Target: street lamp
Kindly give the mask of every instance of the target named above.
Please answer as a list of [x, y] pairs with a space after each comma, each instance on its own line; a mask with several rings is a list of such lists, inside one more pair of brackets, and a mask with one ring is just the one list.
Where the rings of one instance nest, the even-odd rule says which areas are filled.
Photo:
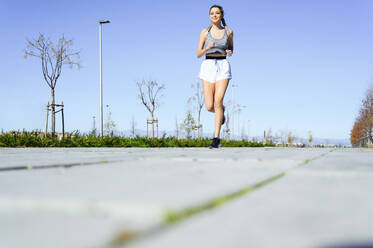
[[248, 120], [248, 140], [249, 142], [250, 129], [250, 120]]
[[110, 23], [110, 21], [106, 20], [99, 20], [99, 61], [100, 79], [100, 134], [102, 138], [103, 136], [103, 95], [102, 78], [102, 24]]

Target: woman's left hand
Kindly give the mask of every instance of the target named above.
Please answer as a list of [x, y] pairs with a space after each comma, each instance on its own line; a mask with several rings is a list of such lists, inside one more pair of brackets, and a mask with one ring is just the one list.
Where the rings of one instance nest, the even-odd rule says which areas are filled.
[[228, 56], [232, 56], [232, 50], [228, 50], [227, 48], [226, 53]]

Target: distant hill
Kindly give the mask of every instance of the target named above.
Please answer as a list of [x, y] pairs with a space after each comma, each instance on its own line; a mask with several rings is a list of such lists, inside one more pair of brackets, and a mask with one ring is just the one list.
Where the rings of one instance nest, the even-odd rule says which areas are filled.
[[351, 145], [351, 144], [349, 139], [330, 139], [314, 138], [312, 144], [315, 145], [323, 144], [336, 145], [340, 145], [347, 146]]

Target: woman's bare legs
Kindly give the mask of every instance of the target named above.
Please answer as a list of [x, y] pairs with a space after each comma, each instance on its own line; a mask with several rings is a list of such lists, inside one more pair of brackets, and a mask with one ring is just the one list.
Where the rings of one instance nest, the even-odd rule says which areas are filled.
[[221, 124], [223, 119], [223, 112], [222, 105], [225, 93], [228, 86], [229, 82], [230, 79], [223, 79], [215, 82], [215, 90], [214, 99], [215, 119], [215, 132], [214, 137], [219, 137], [221, 128]]
[[215, 83], [207, 82], [209, 81], [202, 80], [202, 84], [203, 88], [205, 105], [207, 110], [210, 112], [215, 112], [214, 109], [214, 101], [215, 87]]
[[203, 80], [202, 81], [205, 102], [206, 108], [209, 112], [215, 112], [215, 130], [214, 137], [219, 137], [220, 135], [221, 124], [223, 117], [223, 112], [222, 105], [224, 96], [229, 83], [229, 79], [225, 79], [217, 81], [215, 83], [211, 83], [207, 81]]

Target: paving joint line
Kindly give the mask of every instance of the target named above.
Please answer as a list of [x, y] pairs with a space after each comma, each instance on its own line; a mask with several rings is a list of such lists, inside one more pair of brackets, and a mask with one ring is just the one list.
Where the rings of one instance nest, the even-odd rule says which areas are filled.
[[165, 210], [163, 217], [163, 223], [155, 225], [143, 230], [134, 231], [132, 230], [124, 230], [119, 232], [109, 243], [104, 246], [104, 248], [123, 247], [133, 242], [141, 240], [149, 237], [168, 229], [173, 225], [181, 222], [203, 212], [214, 209], [228, 203], [237, 198], [261, 188], [285, 176], [287, 172], [299, 168], [308, 164], [311, 162], [323, 157], [336, 150], [337, 149], [332, 149], [327, 152], [301, 162], [294, 167], [283, 171], [275, 175], [260, 181], [252, 185], [244, 187], [240, 189], [204, 202], [200, 204], [195, 204], [177, 211], [173, 210]]
[[115, 160], [111, 161], [105, 160], [99, 160], [101, 161], [85, 162], [67, 163], [61, 164], [41, 165], [34, 165], [16, 166], [4, 167], [0, 168], [0, 172], [4, 172], [15, 171], [24, 170], [43, 169], [62, 168], [69, 168], [79, 166], [92, 165], [103, 164], [121, 162], [126, 161], [124, 160]]

